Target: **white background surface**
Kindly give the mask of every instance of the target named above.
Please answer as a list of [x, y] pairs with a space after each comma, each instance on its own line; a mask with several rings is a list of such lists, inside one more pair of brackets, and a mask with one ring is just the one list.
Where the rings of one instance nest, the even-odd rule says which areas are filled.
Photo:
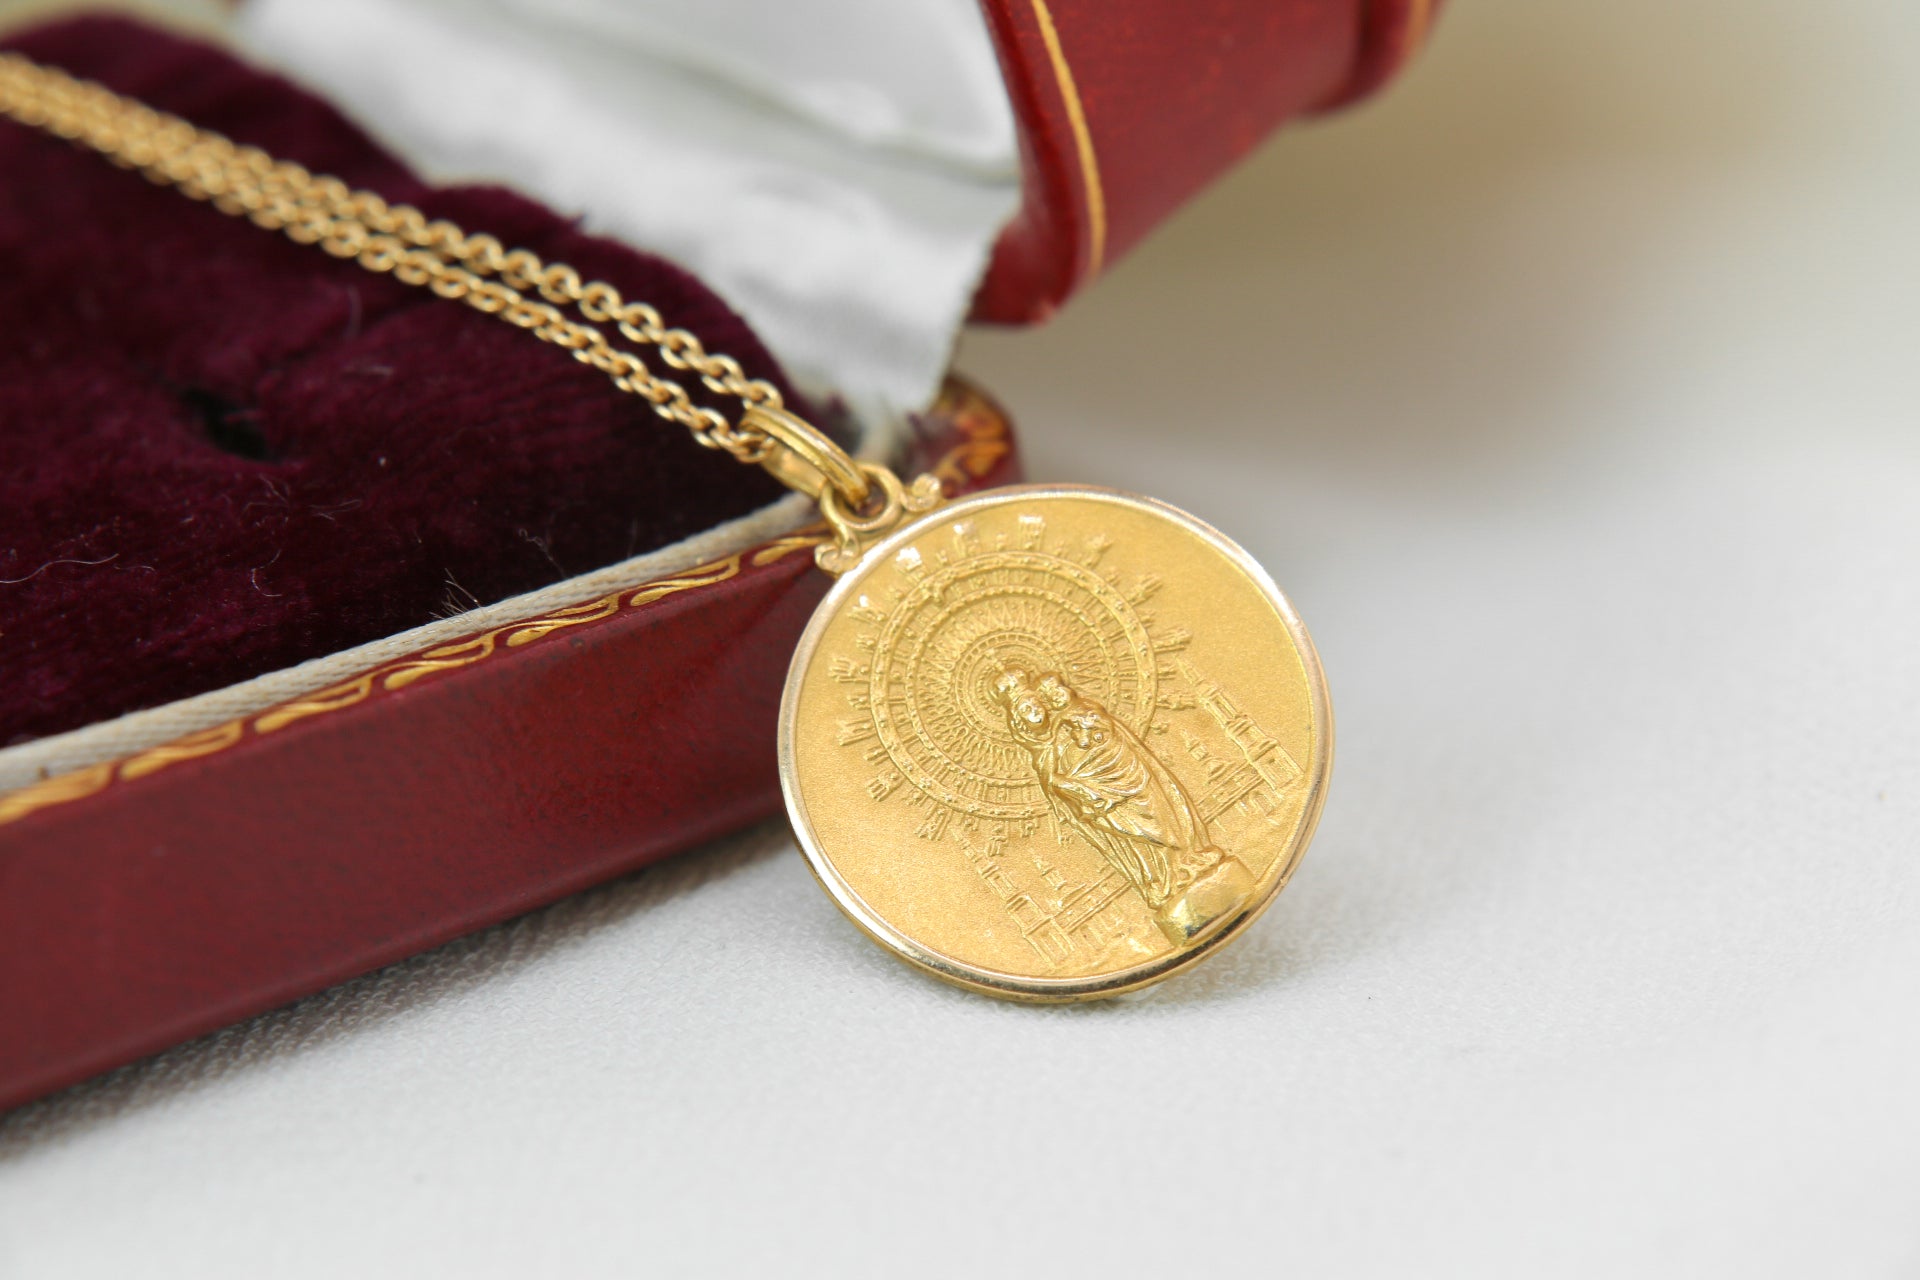
[[1908, 0], [1458, 1], [1428, 59], [1385, 101], [1267, 148], [1045, 332], [974, 339], [961, 360], [1015, 408], [1035, 474], [1142, 488], [1195, 509], [1244, 541], [1289, 589], [1320, 643], [1340, 715], [1340, 756], [1321, 834], [1293, 886], [1252, 934], [1203, 972], [1124, 1002], [1063, 1010], [1008, 1007], [937, 987], [870, 948], [815, 889], [782, 829], [768, 829], [506, 926], [18, 1113], [0, 1127], [0, 1275], [1112, 1274], [1461, 1275], [1915, 1276], [1920, 1264], [1920, 407], [1919, 86], [1920, 11]]

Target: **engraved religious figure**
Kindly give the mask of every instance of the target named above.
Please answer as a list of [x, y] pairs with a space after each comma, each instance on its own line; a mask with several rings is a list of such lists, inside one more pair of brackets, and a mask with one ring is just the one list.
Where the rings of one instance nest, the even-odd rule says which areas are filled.
[[1035, 674], [1011, 665], [1002, 670], [993, 684], [993, 700], [1004, 710], [1012, 736], [1026, 750], [1063, 843], [1071, 832], [1081, 837], [1126, 878], [1150, 910], [1159, 928], [1176, 945], [1190, 945], [1228, 922], [1253, 891], [1252, 876], [1242, 864], [1215, 846], [1200, 813], [1178, 778], [1131, 729], [1094, 700], [1075, 692], [1057, 672]]

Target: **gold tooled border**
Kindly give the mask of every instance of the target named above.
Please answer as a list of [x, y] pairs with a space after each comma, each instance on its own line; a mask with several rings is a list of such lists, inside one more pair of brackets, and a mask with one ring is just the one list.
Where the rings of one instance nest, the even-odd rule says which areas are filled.
[[179, 762], [200, 758], [233, 747], [248, 737], [274, 733], [296, 722], [363, 703], [376, 689], [397, 690], [423, 679], [467, 667], [505, 649], [534, 643], [564, 629], [596, 621], [682, 591], [715, 585], [737, 576], [745, 562], [763, 566], [799, 549], [810, 549], [823, 539], [818, 532], [804, 532], [634, 588], [623, 589], [598, 599], [506, 625], [375, 668], [356, 677], [268, 709], [125, 757], [67, 773], [0, 797], [0, 826], [42, 809], [95, 795], [117, 781], [133, 781]]
[[1090, 249], [1086, 276], [1090, 278], [1098, 274], [1104, 264], [1107, 235], [1106, 203], [1097, 155], [1074, 78], [1046, 0], [1031, 0], [1032, 8], [1066, 112], [1073, 137], [1086, 195]]
[[1435, 4], [1435, 0], [1408, 0], [1406, 24], [1399, 54], [1400, 61], [1408, 59], [1422, 48], [1430, 31]]
[[[625, 588], [597, 599], [491, 629], [471, 637], [375, 667], [359, 676], [255, 713], [115, 760], [73, 770], [0, 797], [0, 826], [44, 809], [97, 795], [117, 782], [136, 780], [180, 762], [215, 754], [254, 736], [276, 732], [296, 722], [361, 704], [377, 689], [394, 690], [473, 665], [505, 649], [521, 648], [569, 628], [599, 621], [677, 593], [714, 586], [738, 576], [744, 565], [763, 566], [825, 542], [826, 532], [815, 527], [636, 587]], [[951, 424], [963, 437], [929, 469], [952, 492], [984, 477], [1012, 451], [1005, 417], [981, 394], [961, 382], [949, 380], [932, 415]]]

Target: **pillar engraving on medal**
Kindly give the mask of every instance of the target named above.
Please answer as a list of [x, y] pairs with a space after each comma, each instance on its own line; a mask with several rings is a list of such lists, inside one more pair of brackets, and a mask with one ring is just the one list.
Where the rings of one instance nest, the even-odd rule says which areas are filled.
[[1102, 971], [1198, 944], [1237, 917], [1256, 892], [1256, 878], [1238, 852], [1263, 852], [1266, 866], [1301, 816], [1304, 774], [1289, 754], [1186, 656], [1192, 633], [1159, 623], [1152, 603], [1164, 585], [1106, 537], [1054, 538], [1039, 514], [1020, 513], [990, 533], [963, 519], [901, 551], [846, 612], [860, 623], [850, 649], [827, 660], [848, 712], [834, 726], [835, 743], [875, 767], [862, 788], [868, 803], [914, 807], [916, 836], [969, 865], [1049, 973], [1064, 975]]

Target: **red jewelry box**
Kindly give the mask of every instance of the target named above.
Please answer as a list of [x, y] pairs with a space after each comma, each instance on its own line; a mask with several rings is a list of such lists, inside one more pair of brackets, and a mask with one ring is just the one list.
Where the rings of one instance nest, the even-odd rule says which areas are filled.
[[[567, 580], [543, 578], [492, 580], [480, 593], [499, 603], [401, 634], [423, 643], [349, 641], [311, 651], [314, 635], [378, 636], [382, 618], [290, 615], [251, 571], [234, 632], [197, 650], [228, 654], [267, 633], [309, 643], [308, 665], [274, 673], [278, 650], [235, 661], [248, 678], [216, 690], [189, 671], [181, 700], [152, 708], [155, 685], [25, 680], [20, 723], [45, 736], [7, 750], [46, 776], [0, 793], [0, 1107], [6, 1107], [551, 901], [779, 811], [773, 744], [777, 702], [792, 647], [827, 579], [812, 568], [813, 529], [768, 535], [766, 479], [698, 449], [562, 360], [520, 376], [485, 351], [461, 349], [458, 367], [484, 400], [525, 391], [535, 416], [629, 414], [604, 435], [635, 454], [529, 456], [523, 473], [656, 477], [647, 555]], [[1425, 0], [1209, 0], [1205, 3], [984, 0], [1018, 130], [1022, 192], [973, 300], [976, 320], [1025, 324], [1044, 318], [1282, 120], [1349, 101], [1381, 83], [1420, 42], [1432, 15]], [[604, 273], [684, 323], [768, 377], [780, 376], [750, 333], [694, 281], [571, 231], [545, 211], [497, 193], [435, 193], [308, 97], [217, 52], [124, 22], [82, 19], [0, 42], [352, 181]], [[52, 161], [52, 143], [0, 122], [0, 157], [54, 165], [13, 208], [64, 225], [88, 209], [60, 212], [61, 181], [127, 183], [128, 201], [175, 201], [225, 270], [270, 273], [354, 271], [74, 153]], [[1006, 416], [979, 391], [951, 381], [910, 433], [911, 466], [935, 470], [952, 492], [1011, 481], [1017, 470]], [[385, 335], [415, 383], [428, 379], [427, 346], [503, 340], [515, 354], [538, 343], [452, 305], [427, 299], [420, 323], [446, 332]], [[199, 361], [216, 338], [197, 318], [128, 344]], [[241, 454], [255, 445], [246, 417], [195, 401], [209, 425], [236, 430]], [[114, 253], [160, 233], [136, 217], [104, 229]], [[83, 596], [63, 629], [97, 644], [103, 628]], [[370, 303], [354, 292], [346, 342], [361, 342], [362, 307], [395, 306], [371, 285]], [[96, 370], [58, 388], [68, 401], [114, 385]], [[0, 595], [0, 659], [22, 630]], [[391, 554], [394, 597], [408, 593], [406, 545]], [[0, 432], [35, 449], [21, 405]], [[508, 557], [481, 546], [472, 573], [490, 573]], [[80, 728], [93, 706], [138, 713]], [[444, 403], [432, 411], [480, 419], [486, 406]], [[138, 265], [119, 276], [140, 317]], [[318, 551], [314, 583], [343, 567]]]

